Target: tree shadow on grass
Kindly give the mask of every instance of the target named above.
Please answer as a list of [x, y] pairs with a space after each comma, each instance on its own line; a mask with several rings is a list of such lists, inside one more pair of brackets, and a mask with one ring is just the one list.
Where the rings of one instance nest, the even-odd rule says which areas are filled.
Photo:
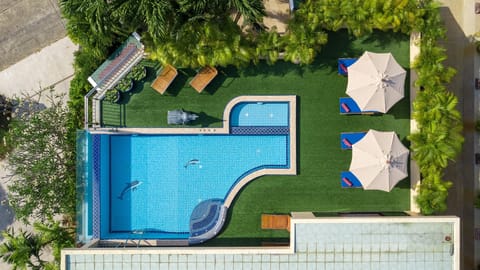
[[146, 66], [146, 77], [139, 81], [134, 81], [134, 83], [133, 88], [129, 91], [121, 92], [121, 97], [118, 103], [119, 104], [123, 105], [128, 104], [130, 100], [133, 95], [141, 93], [148, 86], [145, 84], [150, 84], [155, 80], [156, 76], [157, 76], [156, 71], [153, 67]]
[[364, 37], [357, 38], [353, 35], [349, 34], [347, 30], [340, 30], [335, 32], [327, 31], [328, 37], [328, 43], [324, 45], [310, 68], [328, 67], [333, 72], [337, 72], [338, 58], [359, 58], [364, 52], [364, 50], [358, 48], [365, 44], [373, 44], [377, 47], [384, 49], [390, 46], [394, 43], [399, 43], [409, 38], [405, 34], [392, 32], [393, 31], [383, 31], [375, 30], [370, 34]]
[[240, 74], [245, 77], [262, 75], [267, 76], [277, 76], [281, 77], [289, 73], [294, 72], [300, 76], [302, 76], [305, 71], [304, 67], [300, 65], [289, 62], [284, 61], [279, 59], [274, 65], [270, 65], [265, 61], [261, 61], [256, 65], [250, 65], [247, 67], [240, 69]]
[[391, 46], [394, 43], [400, 43], [408, 39], [407, 35], [399, 32], [375, 30], [362, 41], [362, 43], [377, 43], [380, 48], [384, 49]]
[[398, 183], [395, 187], [396, 188], [405, 189], [409, 189], [411, 188], [410, 181], [410, 176], [408, 176], [408, 177], [404, 179], [399, 182]]
[[338, 58], [356, 58], [360, 56], [364, 51], [358, 49], [353, 46], [353, 42], [357, 39], [344, 30], [334, 32], [330, 31], [327, 32], [328, 36], [328, 43], [323, 46], [320, 53], [317, 56], [315, 60], [309, 68], [315, 69], [322, 68], [329, 68], [333, 72], [337, 72], [338, 62]]
[[141, 92], [142, 92], [143, 89], [145, 89], [145, 85], [154, 81], [157, 75], [155, 69], [147, 66], [146, 68], [147, 74], [144, 79], [143, 79], [140, 81], [136, 81], [135, 80], [133, 89], [129, 92], [132, 94], [137, 94]]
[[410, 119], [410, 105], [411, 107], [410, 100], [410, 69], [406, 69], [406, 76], [404, 89], [404, 97], [388, 111], [387, 114], [393, 115], [395, 119]]
[[[207, 92], [211, 94], [215, 93], [215, 92], [221, 88], [228, 88], [236, 79], [241, 77], [237, 68], [233, 66], [229, 66], [227, 67], [217, 67], [218, 73], [216, 77], [212, 81], [209, 86], [210, 86], [210, 89], [207, 87]], [[214, 91], [210, 90], [211, 89], [214, 89]]]

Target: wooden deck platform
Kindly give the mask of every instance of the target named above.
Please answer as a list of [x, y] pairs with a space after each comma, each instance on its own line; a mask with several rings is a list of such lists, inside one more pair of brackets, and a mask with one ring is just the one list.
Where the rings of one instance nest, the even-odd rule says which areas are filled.
[[261, 228], [264, 229], [285, 230], [290, 231], [290, 216], [288, 215], [262, 214], [261, 219]]

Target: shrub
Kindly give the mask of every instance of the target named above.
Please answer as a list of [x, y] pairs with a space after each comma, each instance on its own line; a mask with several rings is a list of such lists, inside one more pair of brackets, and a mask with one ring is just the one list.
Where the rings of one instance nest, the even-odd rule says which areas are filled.
[[[74, 229], [60, 226], [59, 222], [51, 221], [51, 220], [47, 224], [39, 223], [34, 223], [34, 232], [23, 231], [22, 229], [16, 232], [11, 228], [1, 233], [5, 240], [0, 246], [0, 257], [3, 261], [8, 263], [13, 266], [13, 269], [60, 269], [61, 253], [61, 249], [74, 247]], [[42, 255], [45, 251], [53, 253], [54, 262], [47, 262], [42, 259]]]
[[26, 221], [30, 218], [36, 218], [42, 220], [46, 220], [58, 214], [66, 214], [73, 215], [75, 211], [75, 144], [71, 142], [67, 123], [69, 115], [66, 107], [62, 105], [62, 100], [51, 97], [51, 106], [40, 111], [33, 107], [36, 103], [28, 101], [22, 103], [18, 106], [22, 111], [11, 124], [7, 137], [7, 141], [14, 149], [8, 156], [8, 168], [12, 174], [9, 187], [9, 201], [18, 219]]
[[135, 65], [126, 77], [128, 79], [134, 80], [135, 81], [139, 81], [143, 80], [146, 76], [146, 69], [143, 65], [139, 64]]
[[444, 212], [447, 208], [446, 200], [448, 195], [448, 190], [452, 185], [451, 181], [446, 181], [441, 179], [441, 173], [437, 171], [432, 173], [432, 172], [427, 175], [422, 179], [416, 200], [423, 214], [428, 215]]
[[[68, 107], [69, 107], [69, 125], [72, 138], [76, 135], [76, 130], [83, 127], [84, 115], [84, 97], [92, 88], [87, 79], [96, 69], [102, 62], [106, 56], [98, 57], [90, 50], [81, 48], [79, 51], [75, 52], [74, 66], [75, 74], [70, 84]], [[71, 142], [74, 143], [75, 139]]]
[[105, 97], [104, 100], [112, 103], [116, 103], [120, 100], [121, 94], [122, 93], [118, 90], [114, 89], [110, 90], [109, 90], [105, 93]]
[[432, 1], [422, 1], [423, 16], [417, 18], [414, 30], [420, 32], [422, 36], [419, 45], [421, 54], [415, 59], [414, 66], [419, 76], [415, 84], [423, 89], [417, 96], [413, 104], [413, 117], [417, 123], [418, 131], [410, 135], [413, 160], [417, 162], [420, 168], [420, 172], [424, 177], [420, 185], [416, 199], [422, 213], [427, 215], [440, 213], [446, 210], [446, 199], [448, 195], [448, 189], [452, 186], [451, 182], [441, 180], [441, 171], [448, 166], [449, 162], [454, 161], [460, 152], [464, 139], [462, 135], [462, 122], [460, 113], [456, 108], [458, 101], [455, 95], [447, 91], [445, 84], [450, 82], [455, 73], [454, 69], [442, 65], [447, 57], [444, 48], [438, 45], [438, 39], [445, 38], [445, 31], [439, 15], [438, 4]]
[[11, 119], [11, 115], [12, 105], [11, 101], [3, 96], [0, 95], [0, 159], [4, 158], [6, 154], [10, 151], [11, 151], [11, 145], [8, 145], [5, 138], [6, 134], [8, 130]]
[[[130, 91], [133, 86], [133, 80], [129, 78], [128, 79], [128, 76], [124, 78], [114, 87], [114, 90], [119, 90], [117, 91], [123, 92]], [[113, 91], [111, 90], [107, 91], [109, 92]]]

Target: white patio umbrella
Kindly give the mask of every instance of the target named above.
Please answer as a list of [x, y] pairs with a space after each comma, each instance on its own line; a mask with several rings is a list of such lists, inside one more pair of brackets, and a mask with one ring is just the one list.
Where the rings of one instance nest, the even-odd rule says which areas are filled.
[[362, 111], [376, 111], [385, 113], [397, 102], [404, 97], [404, 87], [406, 72], [396, 61], [393, 57], [391, 53], [374, 53], [366, 51], [355, 63], [348, 67], [348, 81], [346, 93], [356, 101]]
[[350, 170], [360, 181], [364, 189], [369, 190], [378, 190], [389, 191], [401, 180], [408, 176], [407, 168], [409, 151], [401, 142], [398, 137], [394, 132], [384, 132], [373, 130], [369, 130], [365, 136], [359, 141], [352, 145], [352, 160], [350, 166]]

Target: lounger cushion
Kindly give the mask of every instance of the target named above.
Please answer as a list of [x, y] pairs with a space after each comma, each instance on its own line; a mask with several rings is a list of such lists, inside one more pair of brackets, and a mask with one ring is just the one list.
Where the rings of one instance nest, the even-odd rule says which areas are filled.
[[344, 183], [350, 187], [354, 185], [352, 183], [348, 178], [344, 177], [343, 177], [342, 180]]
[[340, 97], [339, 99], [339, 103], [340, 113], [343, 114], [374, 114], [379, 112], [373, 111], [362, 111], [358, 105], [352, 98], [348, 97]]
[[343, 75], [348, 75], [348, 67], [354, 63], [359, 59], [357, 58], [341, 58], [339, 59], [338, 60], [338, 74]]
[[351, 147], [352, 145], [348, 139], [347, 138], [343, 138], [342, 141], [347, 147]]
[[360, 140], [365, 136], [366, 132], [344, 132], [340, 134], [340, 145], [341, 149], [351, 149], [353, 144], [354, 144]]
[[341, 187], [344, 188], [361, 188], [362, 186], [362, 185], [358, 179], [352, 172], [348, 171], [345, 171], [341, 173], [340, 179]]
[[342, 97], [339, 99], [340, 109], [340, 113], [347, 114], [361, 114], [362, 112], [358, 106], [358, 105], [352, 98], [348, 97]]

